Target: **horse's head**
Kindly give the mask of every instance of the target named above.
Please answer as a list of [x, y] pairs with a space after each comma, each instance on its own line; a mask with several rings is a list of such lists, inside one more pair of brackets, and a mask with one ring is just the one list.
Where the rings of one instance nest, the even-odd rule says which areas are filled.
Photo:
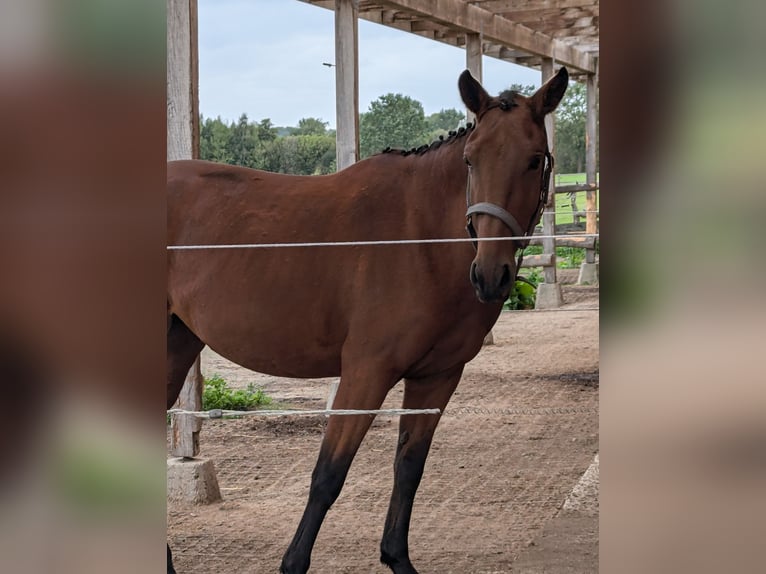
[[[476, 115], [476, 126], [468, 138], [464, 150], [464, 158], [469, 167], [467, 195], [469, 232], [478, 237], [522, 236], [531, 234], [541, 215], [547, 182], [542, 181], [550, 173], [546, 168], [551, 162], [543, 118], [557, 107], [568, 85], [568, 72], [563, 68], [531, 97], [506, 92], [499, 97], [491, 97], [467, 70], [459, 78], [460, 95], [468, 109]], [[470, 270], [470, 279], [481, 302], [503, 301], [509, 294], [516, 276], [515, 252], [524, 241], [478, 241], [477, 253]]]

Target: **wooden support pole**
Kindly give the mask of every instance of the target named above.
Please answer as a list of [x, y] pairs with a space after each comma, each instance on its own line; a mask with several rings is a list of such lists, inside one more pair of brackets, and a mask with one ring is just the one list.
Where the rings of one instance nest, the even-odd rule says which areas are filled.
[[[201, 430], [202, 420], [192, 415], [173, 415], [171, 422], [171, 455], [175, 457], [190, 458], [196, 457], [199, 453], [199, 434]], [[198, 356], [188, 374], [178, 398], [176, 408], [192, 411], [202, 410], [202, 394], [204, 382], [201, 372], [201, 362]]]
[[[555, 240], [552, 238], [543, 240], [543, 255], [550, 257], [550, 265], [543, 267], [543, 273], [544, 281], [538, 285], [536, 293], [535, 309], [542, 309], [556, 308], [563, 304], [561, 285], [557, 282], [556, 265]], [[547, 236], [555, 236], [555, 173], [551, 173], [549, 186], [550, 190], [548, 201], [542, 216], [543, 234]], [[545, 118], [545, 124], [550, 152], [555, 155], [554, 145], [555, 137], [555, 113], [550, 113]], [[543, 84], [554, 75], [554, 63], [552, 58], [544, 58], [541, 67]]]
[[[466, 52], [466, 67], [475, 79], [481, 83], [483, 81], [482, 58], [483, 52], [482, 45], [483, 39], [481, 34], [475, 33], [468, 33], [465, 38], [466, 42], [465, 46]], [[468, 110], [466, 110], [466, 118], [467, 122], [475, 122], [475, 115]]]
[[199, 157], [198, 53], [197, 26], [197, 0], [167, 0], [167, 160], [190, 159]]
[[[598, 79], [596, 73], [587, 76], [586, 90], [586, 183], [595, 187], [597, 178], [597, 152], [598, 144], [597, 121], [598, 114], [597, 106]], [[589, 189], [586, 193], [586, 233], [592, 234], [597, 233], [597, 216], [595, 212], [597, 208], [596, 195], [597, 191]], [[586, 263], [595, 263], [595, 249], [588, 249], [586, 253]]]
[[[198, 49], [197, 0], [167, 0], [167, 161], [199, 158]], [[178, 457], [191, 458], [199, 453], [199, 432], [201, 428], [201, 421], [195, 417], [174, 415], [172, 422], [171, 455]], [[202, 409], [202, 378], [198, 356], [187, 377], [176, 404], [178, 408], [197, 411]]]
[[335, 0], [335, 41], [336, 97], [336, 161], [338, 171], [347, 167], [359, 160], [359, 129], [358, 92], [358, 0]]
[[[551, 172], [550, 185], [550, 192], [548, 198], [548, 205], [545, 207], [542, 218], [543, 228], [543, 235], [551, 236], [555, 234], [555, 174]], [[545, 267], [544, 272], [544, 283], [557, 283], [556, 272], [555, 243], [554, 239], [547, 239], [543, 241], [543, 253], [547, 254], [551, 254], [552, 265]], [[551, 154], [555, 156], [554, 141], [555, 143], [555, 111], [545, 116], [545, 126], [547, 134], [548, 146]], [[543, 84], [553, 77], [554, 73], [554, 61], [548, 57], [542, 60], [542, 80]]]

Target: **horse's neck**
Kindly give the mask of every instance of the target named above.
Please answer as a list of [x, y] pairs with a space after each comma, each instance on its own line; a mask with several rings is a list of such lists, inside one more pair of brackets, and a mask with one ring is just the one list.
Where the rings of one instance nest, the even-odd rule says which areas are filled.
[[465, 202], [465, 193], [468, 171], [463, 159], [465, 137], [455, 140], [414, 159], [417, 163], [412, 181], [416, 189], [412, 190], [419, 211], [434, 221], [435, 225], [446, 233], [454, 233], [454, 230], [462, 229], [466, 207]]

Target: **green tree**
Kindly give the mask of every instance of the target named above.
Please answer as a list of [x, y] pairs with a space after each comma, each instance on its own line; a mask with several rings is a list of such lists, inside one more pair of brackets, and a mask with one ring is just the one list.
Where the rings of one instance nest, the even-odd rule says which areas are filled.
[[281, 137], [265, 144], [259, 159], [258, 167], [269, 171], [299, 175], [315, 175], [333, 173], [335, 169], [335, 136], [313, 134], [315, 135], [289, 136]]
[[586, 113], [586, 88], [584, 84], [571, 81], [564, 97], [556, 111], [556, 132], [555, 130], [557, 173], [580, 173], [584, 171], [585, 165], [585, 135]]
[[230, 128], [230, 137], [226, 147], [226, 151], [230, 163], [247, 167], [255, 167], [256, 160], [255, 153], [258, 146], [258, 139], [256, 136], [256, 126], [248, 121], [247, 114], [243, 113], [236, 124], [232, 124]]
[[430, 115], [425, 119], [430, 132], [447, 132], [458, 129], [459, 125], [465, 118], [465, 114], [461, 111], [452, 108], [450, 109], [443, 109]]
[[507, 90], [513, 91], [525, 96], [530, 96], [534, 94], [537, 89], [534, 85], [524, 85], [516, 83], [512, 83]]
[[270, 119], [271, 118], [265, 118], [256, 125], [254, 127], [255, 136], [258, 142], [262, 144], [274, 140], [278, 137], [278, 128], [274, 126]]
[[300, 136], [305, 135], [325, 135], [327, 131], [328, 122], [325, 122], [320, 119], [310, 117], [300, 119], [297, 128], [293, 130], [292, 135]]
[[360, 151], [363, 158], [379, 152], [387, 147], [409, 148], [418, 146], [428, 142], [429, 131], [421, 103], [407, 96], [390, 93], [380, 97], [371, 103], [368, 112], [361, 114], [360, 119]]
[[229, 150], [230, 128], [220, 117], [214, 119], [210, 118], [204, 118], [201, 114], [200, 119], [200, 158], [204, 160], [213, 161], [223, 163], [231, 163], [232, 159]]

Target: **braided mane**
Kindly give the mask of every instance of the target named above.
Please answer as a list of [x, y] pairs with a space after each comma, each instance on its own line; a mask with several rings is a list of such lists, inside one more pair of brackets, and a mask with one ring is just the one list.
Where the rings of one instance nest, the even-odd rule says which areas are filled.
[[417, 155], [421, 155], [431, 150], [439, 148], [441, 145], [451, 143], [458, 139], [463, 138], [473, 130], [475, 125], [470, 122], [465, 127], [461, 127], [457, 130], [451, 130], [446, 138], [442, 135], [430, 144], [426, 144], [406, 150], [398, 148], [386, 147], [381, 153], [385, 154], [392, 153], [399, 154], [403, 156], [408, 156], [413, 154]]
[[[468, 135], [475, 127], [475, 123], [469, 122], [465, 127], [461, 127], [457, 130], [450, 130], [446, 138], [442, 135], [436, 140], [429, 144], [425, 144], [418, 147], [414, 147], [408, 150], [397, 148], [387, 147], [379, 153], [386, 154], [399, 154], [403, 156], [416, 155], [422, 155], [427, 152], [438, 148], [442, 145], [451, 143]], [[496, 98], [494, 107], [499, 107], [505, 111], [517, 106], [516, 98], [520, 95], [517, 91], [506, 90]]]

